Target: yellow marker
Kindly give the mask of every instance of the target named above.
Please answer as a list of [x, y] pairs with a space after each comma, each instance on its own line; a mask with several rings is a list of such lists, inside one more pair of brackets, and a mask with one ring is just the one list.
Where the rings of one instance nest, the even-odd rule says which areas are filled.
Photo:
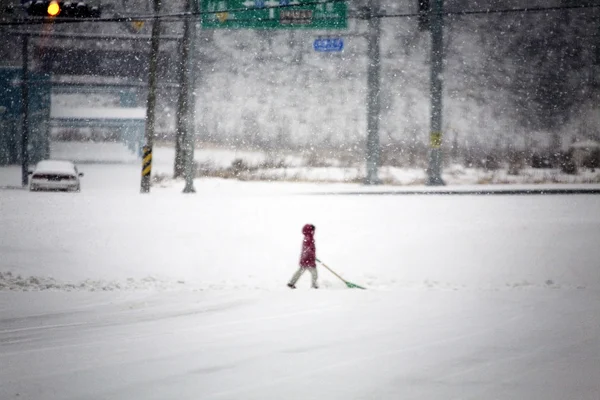
[[144, 25], [144, 21], [132, 21], [131, 23], [135, 30], [140, 31]]
[[148, 146], [144, 146], [143, 149], [143, 157], [142, 172], [142, 176], [149, 176], [151, 173], [152, 153], [152, 149]]
[[442, 133], [440, 132], [431, 132], [430, 135], [430, 147], [433, 148], [440, 148], [442, 143]]
[[57, 1], [54, 0], [50, 2], [47, 9], [47, 12], [49, 16], [53, 17], [57, 16], [60, 12], [60, 6]]
[[216, 14], [217, 19], [222, 23], [225, 22], [228, 18], [228, 13], [226, 12], [221, 12]]

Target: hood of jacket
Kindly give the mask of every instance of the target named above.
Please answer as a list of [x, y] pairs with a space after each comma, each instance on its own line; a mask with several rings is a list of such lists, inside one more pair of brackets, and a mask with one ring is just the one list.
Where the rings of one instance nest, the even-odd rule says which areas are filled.
[[302, 232], [304, 236], [313, 236], [315, 231], [315, 226], [311, 224], [307, 224], [303, 226], [302, 231]]

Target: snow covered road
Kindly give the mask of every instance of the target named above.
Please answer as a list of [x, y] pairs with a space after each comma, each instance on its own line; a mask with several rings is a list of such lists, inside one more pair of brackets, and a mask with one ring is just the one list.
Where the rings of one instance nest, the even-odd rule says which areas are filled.
[[[193, 292], [150, 293], [2, 293], [0, 297], [3, 305], [16, 300], [18, 308], [3, 312], [0, 354], [0, 398], [53, 399], [241, 399], [439, 399], [515, 399], [596, 399], [600, 389], [597, 379], [600, 356], [598, 318], [600, 311], [598, 293], [584, 290], [511, 289], [504, 291], [452, 291], [424, 289], [389, 292], [367, 291], [276, 292], [242, 291], [215, 293]], [[22, 301], [38, 314], [16, 313]]]
[[[140, 195], [137, 166], [89, 166], [83, 191], [79, 194], [37, 193], [0, 189], [0, 399], [357, 399], [599, 399], [600, 391], [600, 196], [311, 196], [307, 192], [335, 190], [333, 186], [231, 182], [215, 180], [197, 180], [197, 195], [181, 195], [181, 182]], [[368, 287], [366, 291], [348, 289], [325, 269], [320, 271], [321, 290], [310, 290], [307, 276], [302, 278], [295, 292], [284, 287], [298, 261], [302, 223], [316, 224], [317, 255], [346, 279]]]

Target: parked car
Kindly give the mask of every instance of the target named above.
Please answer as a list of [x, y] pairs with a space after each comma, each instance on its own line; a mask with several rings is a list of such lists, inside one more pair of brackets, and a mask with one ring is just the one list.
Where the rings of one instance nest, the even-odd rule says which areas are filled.
[[31, 176], [29, 187], [30, 191], [49, 190], [80, 191], [80, 178], [84, 175], [78, 171], [76, 166], [71, 161], [46, 160], [38, 163], [33, 171], [30, 172]]

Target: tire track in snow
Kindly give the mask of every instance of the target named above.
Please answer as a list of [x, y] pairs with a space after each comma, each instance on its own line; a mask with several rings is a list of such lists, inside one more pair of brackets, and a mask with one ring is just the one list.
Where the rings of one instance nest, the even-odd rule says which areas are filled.
[[454, 343], [484, 335], [510, 323], [511, 324], [524, 318], [524, 313], [508, 319], [504, 323], [481, 329], [471, 333], [458, 335], [448, 338], [432, 341], [427, 343], [410, 346], [399, 349], [371, 354], [366, 356], [353, 358], [349, 360], [339, 362], [311, 369], [310, 371], [302, 373], [296, 372], [272, 380], [267, 384], [258, 384], [215, 393], [207, 395], [207, 398], [218, 398], [226, 396], [237, 395], [236, 398], [244, 398], [239, 395], [245, 392], [254, 391], [269, 386], [273, 386], [293, 380], [305, 378], [328, 371], [353, 365], [359, 363], [409, 352]]
[[[216, 323], [208, 325], [198, 326], [170, 331], [155, 332], [142, 335], [128, 335], [119, 339], [120, 343], [136, 342], [140, 340], [153, 340], [159, 336], [164, 336], [187, 332], [197, 332], [211, 329], [250, 323], [288, 318], [292, 318], [300, 315], [318, 313], [340, 308], [342, 306], [337, 305], [328, 307], [269, 316]], [[79, 343], [73, 343], [49, 346], [33, 349], [27, 349], [4, 352], [0, 353], [0, 358], [4, 357], [67, 349], [95, 346], [106, 344], [114, 341], [114, 337], [106, 338], [102, 340], [96, 340]], [[155, 318], [142, 321], [138, 321], [122, 324], [117, 323], [95, 324], [92, 322], [80, 323], [58, 325], [49, 327], [56, 329], [63, 327], [88, 326], [100, 329], [114, 326], [131, 325], [138, 323], [147, 323], [159, 321]], [[31, 330], [41, 329], [45, 327], [31, 327]], [[246, 333], [239, 333], [240, 336]], [[14, 332], [4, 332], [8, 334]], [[29, 328], [21, 328], [26, 330]], [[44, 338], [39, 339], [44, 341]], [[116, 334], [118, 336], [123, 334]]]

